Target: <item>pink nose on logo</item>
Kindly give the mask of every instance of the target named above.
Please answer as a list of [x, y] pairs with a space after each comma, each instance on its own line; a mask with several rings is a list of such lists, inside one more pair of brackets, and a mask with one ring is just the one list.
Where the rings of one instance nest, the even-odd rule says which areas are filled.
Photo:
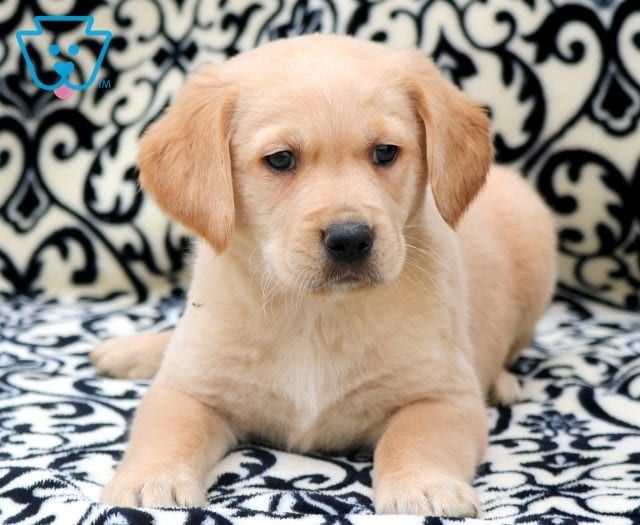
[[54, 95], [63, 100], [67, 99], [73, 94], [74, 90], [70, 89], [67, 85], [63, 85], [58, 88], [54, 90]]

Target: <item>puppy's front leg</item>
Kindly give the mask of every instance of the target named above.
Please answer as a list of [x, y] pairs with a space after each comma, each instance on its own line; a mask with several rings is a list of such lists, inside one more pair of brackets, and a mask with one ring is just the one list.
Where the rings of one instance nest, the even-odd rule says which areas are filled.
[[474, 476], [476, 467], [486, 447], [487, 433], [485, 410], [481, 398], [475, 394], [451, 394], [437, 399], [418, 402], [401, 409], [392, 418], [375, 451], [373, 481], [376, 512], [383, 514], [412, 514], [456, 517], [476, 516], [479, 507], [475, 493], [470, 484]]
[[139, 406], [132, 426], [130, 442], [124, 458], [111, 482], [104, 489], [100, 498], [103, 503], [122, 506], [163, 507], [190, 506], [203, 506], [207, 504], [205, 492], [205, 478], [212, 466], [223, 456], [233, 443], [234, 439], [227, 423], [213, 410], [187, 394], [160, 382], [156, 382], [151, 387]]

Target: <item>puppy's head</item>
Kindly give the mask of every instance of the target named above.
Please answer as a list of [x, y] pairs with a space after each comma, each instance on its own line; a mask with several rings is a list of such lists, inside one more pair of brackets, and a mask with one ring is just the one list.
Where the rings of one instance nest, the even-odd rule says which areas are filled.
[[483, 183], [492, 158], [488, 119], [480, 108], [438, 73], [433, 64], [416, 51], [398, 51], [344, 37], [317, 35], [275, 42], [237, 57], [216, 68], [204, 69], [191, 76], [167, 113], [149, 129], [142, 141], [139, 161], [142, 185], [169, 214], [200, 234], [219, 253], [230, 243], [235, 222], [236, 234], [250, 240], [262, 256], [262, 269], [288, 287], [320, 294], [343, 291], [389, 282], [400, 274], [406, 259], [405, 229], [421, 219], [427, 180], [431, 186], [438, 209], [446, 222], [453, 228]]

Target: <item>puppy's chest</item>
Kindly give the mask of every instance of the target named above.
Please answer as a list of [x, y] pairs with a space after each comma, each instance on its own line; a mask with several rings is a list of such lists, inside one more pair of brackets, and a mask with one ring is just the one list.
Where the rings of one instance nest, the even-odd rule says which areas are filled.
[[212, 402], [223, 411], [241, 437], [262, 440], [287, 448], [299, 450], [347, 448], [369, 440], [376, 427], [381, 425], [390, 400], [384, 394], [384, 383], [379, 380], [385, 367], [373, 366], [370, 355], [377, 349], [357, 347], [350, 341], [342, 341], [339, 348], [328, 348], [327, 341], [307, 335], [287, 341], [287, 347], [268, 352], [256, 352], [256, 359], [240, 359], [234, 364], [214, 369], [211, 379]]

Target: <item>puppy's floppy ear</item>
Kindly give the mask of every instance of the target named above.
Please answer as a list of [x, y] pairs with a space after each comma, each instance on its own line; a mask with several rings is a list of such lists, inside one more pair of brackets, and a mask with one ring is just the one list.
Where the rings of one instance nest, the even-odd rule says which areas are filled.
[[454, 227], [484, 183], [493, 158], [493, 152], [490, 133], [490, 122], [484, 110], [443, 76], [432, 62], [417, 51], [408, 51], [409, 88], [419, 116], [425, 125], [427, 174], [438, 210], [448, 224]]
[[141, 140], [138, 161], [141, 185], [168, 215], [184, 224], [205, 239], [217, 253], [223, 252], [230, 240], [234, 224], [234, 203], [231, 167], [229, 127], [232, 109], [231, 94], [215, 68], [208, 67], [200, 70], [188, 78], [174, 102], [160, 119], [150, 126]]

